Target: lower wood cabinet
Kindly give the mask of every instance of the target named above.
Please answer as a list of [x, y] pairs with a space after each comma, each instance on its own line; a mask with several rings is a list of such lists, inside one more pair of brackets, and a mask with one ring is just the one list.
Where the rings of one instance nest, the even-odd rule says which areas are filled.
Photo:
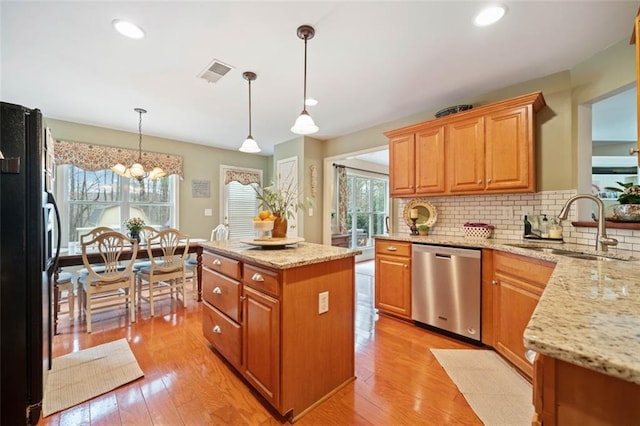
[[[247, 383], [260, 393], [280, 414], [293, 422], [302, 416], [315, 405], [355, 379], [355, 260], [354, 256], [282, 269], [273, 269], [247, 261], [240, 256], [235, 259], [205, 247], [203, 267], [203, 334], [212, 345], [243, 377]], [[329, 300], [329, 311], [319, 313], [319, 294], [327, 292]]]
[[538, 354], [535, 363], [535, 374], [533, 384], [533, 399], [535, 412], [532, 425], [536, 426], [573, 425], [637, 425], [640, 418], [640, 385], [617, 378], [557, 359]]
[[279, 345], [280, 339], [279, 301], [257, 290], [244, 286], [244, 335], [243, 372], [247, 380], [274, 406], [279, 405], [280, 373], [279, 363], [280, 357]]
[[523, 334], [549, 278], [555, 267], [554, 263], [509, 253], [494, 251], [492, 260], [493, 266], [493, 277], [492, 281], [493, 291], [493, 348], [531, 379], [533, 375], [533, 365], [525, 358], [526, 349], [523, 343]]
[[385, 240], [376, 240], [375, 267], [375, 306], [380, 312], [390, 314], [405, 319], [411, 319], [411, 250], [412, 244], [408, 242]]

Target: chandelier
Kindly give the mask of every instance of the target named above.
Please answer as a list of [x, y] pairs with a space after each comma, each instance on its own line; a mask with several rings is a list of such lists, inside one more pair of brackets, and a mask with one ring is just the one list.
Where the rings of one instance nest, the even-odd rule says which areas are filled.
[[139, 133], [139, 142], [138, 157], [137, 161], [129, 167], [119, 163], [110, 168], [112, 171], [121, 176], [129, 178], [134, 178], [141, 182], [146, 178], [153, 180], [154, 179], [158, 179], [167, 175], [167, 174], [161, 167], [154, 167], [149, 171], [146, 170], [142, 164], [142, 133], [141, 128], [142, 118], [142, 114], [147, 113], [146, 109], [140, 108], [136, 108], [133, 110], [139, 114], [139, 123], [138, 127]]

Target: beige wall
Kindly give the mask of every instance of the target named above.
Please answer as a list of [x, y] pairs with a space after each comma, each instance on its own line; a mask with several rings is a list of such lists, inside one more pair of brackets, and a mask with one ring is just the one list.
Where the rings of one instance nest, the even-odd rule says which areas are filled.
[[[184, 178], [179, 185], [180, 202], [179, 207], [179, 228], [194, 238], [209, 238], [211, 229], [221, 222], [219, 201], [220, 197], [220, 165], [227, 165], [260, 169], [270, 172], [271, 157], [262, 156], [215, 148], [173, 140], [143, 135], [142, 150], [179, 155], [183, 156]], [[47, 125], [51, 128], [52, 136], [56, 139], [137, 149], [138, 145], [138, 134], [56, 120], [47, 118]], [[193, 179], [210, 181], [210, 198], [192, 198], [191, 183]], [[213, 209], [213, 216], [204, 216], [204, 209]]]

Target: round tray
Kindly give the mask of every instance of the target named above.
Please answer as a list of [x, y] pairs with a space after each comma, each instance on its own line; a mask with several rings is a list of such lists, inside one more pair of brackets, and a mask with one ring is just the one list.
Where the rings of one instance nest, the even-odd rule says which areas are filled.
[[240, 242], [246, 244], [255, 246], [263, 248], [283, 248], [288, 245], [296, 244], [304, 241], [304, 238], [298, 237], [292, 237], [290, 238], [260, 238], [240, 240]]

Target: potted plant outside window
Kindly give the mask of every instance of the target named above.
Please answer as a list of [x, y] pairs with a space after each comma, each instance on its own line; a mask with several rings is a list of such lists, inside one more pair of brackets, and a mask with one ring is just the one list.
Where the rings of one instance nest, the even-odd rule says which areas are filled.
[[620, 187], [606, 187], [605, 189], [619, 193], [617, 200], [621, 204], [613, 206], [613, 216], [609, 219], [622, 222], [640, 222], [640, 186], [634, 184], [630, 182], [627, 183], [617, 182]]

